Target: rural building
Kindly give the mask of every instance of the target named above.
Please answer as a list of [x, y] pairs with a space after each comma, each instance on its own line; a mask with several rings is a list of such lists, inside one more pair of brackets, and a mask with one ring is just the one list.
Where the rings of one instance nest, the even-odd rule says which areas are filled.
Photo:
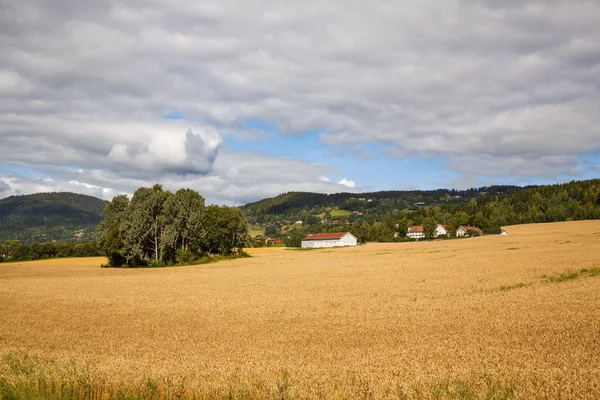
[[466, 226], [462, 226], [457, 229], [456, 233], [456, 237], [478, 236], [484, 235], [483, 234], [483, 232], [477, 227], [468, 225]]
[[423, 226], [413, 226], [408, 229], [407, 237], [414, 239], [418, 239], [423, 238], [425, 237], [424, 233], [424, 229]]
[[325, 248], [349, 246], [356, 246], [358, 242], [356, 237], [349, 232], [342, 232], [338, 233], [325, 233], [309, 235], [302, 240], [301, 247], [304, 248]]
[[501, 230], [501, 235], [509, 235], [508, 231], [504, 229]]
[[439, 236], [447, 236], [448, 232], [445, 225], [439, 224], [435, 227], [434, 236], [436, 238]]

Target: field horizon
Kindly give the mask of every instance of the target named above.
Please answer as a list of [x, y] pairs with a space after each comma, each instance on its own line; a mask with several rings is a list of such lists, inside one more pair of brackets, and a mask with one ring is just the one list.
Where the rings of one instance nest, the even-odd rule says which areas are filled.
[[509, 236], [493, 235], [469, 239], [392, 243], [374, 243], [350, 248], [292, 251], [282, 248], [248, 249], [253, 257], [203, 265], [153, 269], [102, 269], [103, 258], [59, 259], [0, 264], [0, 398], [167, 398], [522, 398], [600, 398], [600, 220], [507, 226]]

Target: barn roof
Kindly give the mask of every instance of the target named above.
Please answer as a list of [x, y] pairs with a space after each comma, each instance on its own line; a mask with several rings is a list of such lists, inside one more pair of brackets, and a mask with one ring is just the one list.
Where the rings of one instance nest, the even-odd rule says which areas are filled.
[[338, 233], [323, 233], [310, 235], [301, 240], [304, 240], [302, 241], [319, 240], [339, 240], [344, 236], [350, 232], [340, 232]]
[[466, 226], [462, 226], [463, 230], [467, 231], [474, 231], [480, 234], [483, 234], [482, 230], [479, 228], [475, 226], [472, 226], [468, 225]]
[[409, 233], [422, 232], [424, 232], [424, 230], [423, 226], [414, 226], [410, 228], [409, 229]]

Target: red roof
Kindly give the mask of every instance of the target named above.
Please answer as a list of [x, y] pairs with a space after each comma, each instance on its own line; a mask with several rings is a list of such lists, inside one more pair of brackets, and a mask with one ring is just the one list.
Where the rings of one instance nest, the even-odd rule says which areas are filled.
[[462, 226], [463, 229], [468, 232], [469, 231], [474, 231], [480, 234], [483, 234], [482, 230], [479, 228], [475, 226], [472, 226], [468, 225], [466, 226]]
[[302, 241], [317, 240], [338, 240], [350, 232], [341, 232], [337, 233], [323, 233], [310, 235], [301, 240], [304, 240]]
[[414, 226], [408, 229], [410, 233], [417, 232], [423, 232], [424, 230], [423, 226]]

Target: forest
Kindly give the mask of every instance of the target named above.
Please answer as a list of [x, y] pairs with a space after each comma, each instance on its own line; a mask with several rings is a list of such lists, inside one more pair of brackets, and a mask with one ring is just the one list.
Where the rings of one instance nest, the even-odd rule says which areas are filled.
[[117, 196], [107, 205], [104, 214], [104, 219], [99, 226], [99, 240], [101, 249], [108, 258], [109, 266], [114, 267], [126, 266], [131, 267], [160, 266], [191, 263], [206, 257], [215, 255], [228, 256], [234, 254], [245, 254], [240, 251], [249, 244], [249, 238], [246, 218], [238, 208], [212, 205], [205, 207], [205, 199], [196, 191], [189, 189], [181, 189], [174, 193], [164, 190], [161, 185], [157, 184], [150, 188], [138, 188], [130, 201], [125, 195]]
[[70, 243], [66, 242], [60, 243], [53, 243], [53, 242], [25, 244], [18, 240], [8, 240], [0, 244], [0, 262], [7, 261], [22, 261], [39, 260], [55, 258], [80, 257], [90, 257], [103, 255], [97, 241], [91, 241], [83, 243]]

